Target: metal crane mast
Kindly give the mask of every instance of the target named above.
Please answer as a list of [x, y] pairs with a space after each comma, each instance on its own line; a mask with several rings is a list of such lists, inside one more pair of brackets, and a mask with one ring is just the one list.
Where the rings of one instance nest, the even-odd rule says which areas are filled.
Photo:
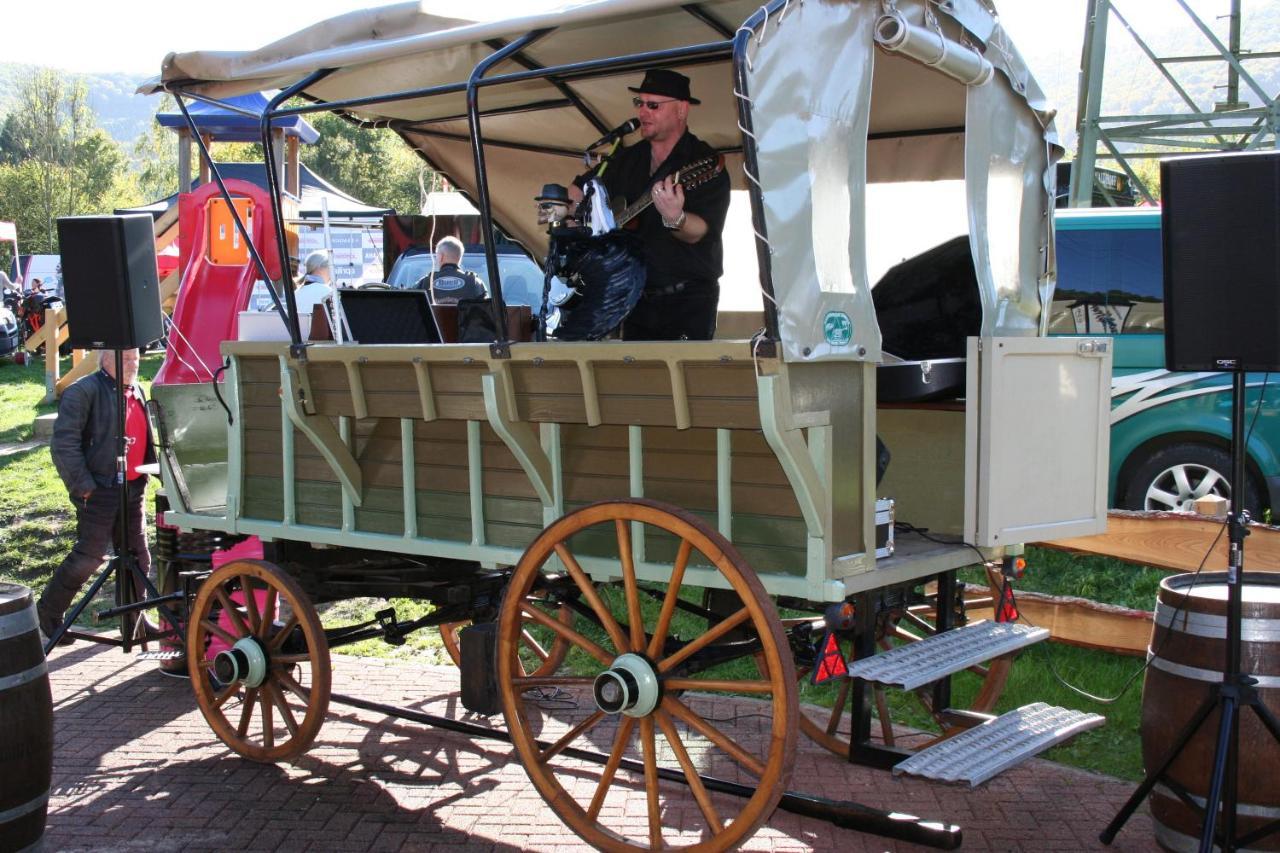
[[[1155, 203], [1154, 193], [1129, 164], [1133, 160], [1166, 157], [1173, 153], [1195, 151], [1241, 151], [1280, 146], [1280, 106], [1276, 95], [1267, 93], [1244, 66], [1247, 60], [1280, 58], [1279, 51], [1254, 52], [1241, 48], [1241, 0], [1230, 0], [1228, 43], [1224, 43], [1189, 6], [1187, 0], [1166, 0], [1174, 14], [1180, 9], [1210, 47], [1209, 53], [1161, 57], [1125, 18], [1113, 0], [1089, 0], [1083, 48], [1077, 114], [1078, 146], [1075, 167], [1071, 172], [1070, 203], [1072, 207], [1089, 206], [1097, 180], [1095, 167], [1097, 160], [1115, 160], [1147, 203]], [[1107, 33], [1111, 19], [1124, 28], [1186, 106], [1180, 112], [1127, 115], [1102, 115], [1102, 100]], [[1226, 67], [1225, 99], [1211, 104], [1199, 104], [1176, 77], [1174, 67], [1190, 63], [1218, 63]], [[1098, 187], [1096, 191], [1107, 197], [1106, 188]]]

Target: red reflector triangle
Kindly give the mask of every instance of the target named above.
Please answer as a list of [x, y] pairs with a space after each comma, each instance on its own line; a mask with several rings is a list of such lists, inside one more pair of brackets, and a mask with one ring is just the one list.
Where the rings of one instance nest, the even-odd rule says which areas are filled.
[[1001, 596], [1001, 604], [998, 611], [996, 621], [1009, 623], [1016, 622], [1019, 617], [1011, 585], [1007, 583], [1002, 587]]
[[811, 678], [811, 684], [820, 684], [832, 679], [848, 676], [848, 667], [835, 634], [828, 633], [824, 636], [821, 646], [821, 652]]

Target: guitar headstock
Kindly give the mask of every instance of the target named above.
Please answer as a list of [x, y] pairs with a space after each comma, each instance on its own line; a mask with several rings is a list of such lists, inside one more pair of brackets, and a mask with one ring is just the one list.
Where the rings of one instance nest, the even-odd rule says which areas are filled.
[[724, 165], [724, 159], [722, 154], [698, 160], [680, 169], [677, 173], [677, 182], [687, 190], [692, 189], [713, 179], [723, 171]]

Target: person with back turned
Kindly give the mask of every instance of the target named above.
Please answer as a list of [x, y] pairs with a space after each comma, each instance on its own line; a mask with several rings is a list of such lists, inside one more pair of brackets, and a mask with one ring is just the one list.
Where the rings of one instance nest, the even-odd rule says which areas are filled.
[[456, 238], [449, 235], [438, 242], [436, 248], [436, 270], [418, 282], [417, 288], [428, 290], [432, 304], [441, 305], [456, 305], [460, 300], [481, 299], [488, 295], [484, 282], [472, 272], [460, 268], [465, 246]]
[[[609, 159], [600, 177], [614, 205], [620, 199], [630, 205], [650, 190], [653, 204], [636, 218], [646, 266], [646, 282], [642, 297], [622, 326], [624, 340], [707, 340], [714, 336], [723, 258], [722, 232], [730, 200], [730, 181], [724, 172], [688, 192], [676, 179], [675, 172], [691, 163], [716, 156], [716, 151], [688, 130], [689, 108], [701, 102], [691, 95], [689, 78], [674, 71], [654, 68], [646, 72], [639, 87], [630, 87], [643, 141], [622, 149]], [[583, 197], [576, 181], [571, 193], [578, 202]]]
[[[52, 459], [76, 510], [77, 538], [72, 550], [53, 573], [37, 604], [39, 627], [48, 638], [62, 626], [65, 613], [87, 579], [103, 564], [113, 544], [119, 541], [119, 494], [116, 481], [118, 445], [118, 401], [115, 350], [103, 350], [100, 355], [100, 370], [73, 383], [61, 395], [51, 443]], [[129, 543], [143, 573], [150, 571], [151, 559], [147, 545], [143, 512], [146, 477], [137, 467], [156, 461], [143, 393], [137, 382], [139, 350], [127, 349], [122, 356], [125, 401], [126, 489]], [[65, 635], [61, 644], [72, 642]]]

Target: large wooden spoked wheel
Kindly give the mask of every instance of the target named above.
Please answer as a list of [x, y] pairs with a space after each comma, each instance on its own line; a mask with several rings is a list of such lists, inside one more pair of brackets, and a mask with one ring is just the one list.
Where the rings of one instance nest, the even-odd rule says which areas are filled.
[[315, 610], [297, 582], [278, 567], [262, 561], [247, 560], [230, 563], [215, 570], [202, 585], [191, 610], [187, 634], [189, 671], [198, 706], [216, 735], [234, 751], [247, 758], [263, 762], [287, 761], [303, 753], [315, 739], [327, 711], [332, 683], [327, 638]]
[[[789, 782], [794, 750], [797, 707], [794, 667], [778, 615], [760, 580], [727, 540], [691, 513], [649, 500], [601, 502], [570, 513], [550, 526], [529, 546], [513, 574], [499, 617], [498, 680], [507, 726], [526, 771], [545, 800], [574, 831], [597, 848], [612, 851], [673, 847], [701, 851], [723, 851], [737, 846], [770, 816]], [[556, 674], [536, 676], [520, 674], [519, 655], [526, 616], [566, 639], [571, 649]], [[542, 572], [567, 573], [597, 621], [579, 619], [580, 631], [560, 624], [539, 608], [537, 590]], [[702, 591], [687, 581], [693, 564], [700, 578], [736, 592], [738, 607], [714, 625], [676, 611], [682, 592]], [[649, 549], [663, 541], [674, 555], [668, 579], [642, 589], [634, 563], [633, 524], [639, 523]], [[731, 649], [725, 643], [759, 638], [760, 675], [751, 666], [749, 652], [737, 662], [697, 671], [698, 654]], [[598, 590], [580, 562], [589, 555], [610, 561], [622, 584]], [[739, 782], [755, 793], [745, 799], [709, 794], [699, 772]], [[555, 687], [576, 698], [576, 712], [546, 711], [541, 701], [547, 687]], [[643, 788], [648, 818], [639, 828], [627, 821], [626, 799]], [[606, 765], [586, 765], [562, 753], [571, 747], [609, 754]], [[661, 772], [676, 772], [688, 785], [660, 779]], [[725, 674], [735, 663], [745, 665], [745, 675]], [[734, 713], [740, 702], [750, 705], [744, 713]]]
[[[543, 676], [553, 674], [563, 661], [570, 648], [569, 642], [549, 629], [543, 628], [530, 617], [526, 616], [520, 655], [522, 674]], [[473, 623], [469, 620], [442, 624], [439, 628], [442, 643], [449, 657], [455, 666], [461, 667], [461, 657], [459, 632]], [[574, 611], [569, 605], [562, 604], [553, 610], [556, 620], [566, 627], [573, 627]]]

